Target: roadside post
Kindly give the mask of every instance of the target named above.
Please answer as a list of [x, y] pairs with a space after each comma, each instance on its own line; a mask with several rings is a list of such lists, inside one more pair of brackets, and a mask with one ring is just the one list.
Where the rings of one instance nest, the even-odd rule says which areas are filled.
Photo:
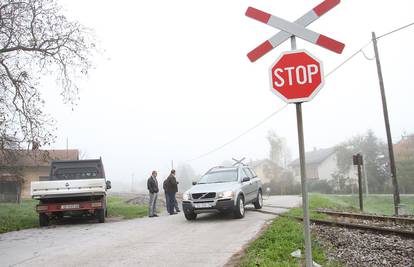
[[297, 50], [296, 45], [296, 36], [302, 39], [325, 48], [339, 54], [343, 51], [345, 45], [333, 39], [305, 28], [314, 21], [340, 3], [340, 0], [325, 0], [317, 6], [298, 19], [293, 23], [255, 8], [249, 7], [246, 12], [246, 16], [280, 30], [282, 30], [264, 42], [247, 54], [248, 58], [253, 62], [290, 38], [291, 44], [291, 51], [282, 53], [276, 61], [269, 67], [270, 79], [270, 88], [271, 92], [277, 95], [283, 100], [288, 103], [294, 103], [296, 106], [296, 110], [298, 134], [299, 154], [301, 171], [302, 203], [304, 215], [304, 233], [306, 264], [307, 267], [313, 267], [310, 230], [309, 211], [306, 171], [302, 109], [302, 103], [310, 101], [317, 94], [324, 84], [324, 79], [322, 62], [305, 50]]
[[359, 201], [360, 211], [363, 211], [363, 199], [362, 180], [362, 174], [361, 165], [363, 165], [363, 157], [362, 155], [358, 153], [359, 154], [353, 155], [353, 165], [355, 165], [357, 166], [358, 176], [358, 181], [359, 197]]
[[398, 185], [396, 169], [395, 164], [395, 159], [394, 155], [392, 138], [389, 119], [385, 91], [381, 66], [378, 49], [377, 42], [377, 38], [374, 32], [372, 32], [372, 40], [374, 48], [379, 83], [383, 110], [384, 119], [387, 137], [387, 141], [389, 153], [390, 169], [393, 188], [394, 211], [395, 215], [399, 214], [400, 197]]

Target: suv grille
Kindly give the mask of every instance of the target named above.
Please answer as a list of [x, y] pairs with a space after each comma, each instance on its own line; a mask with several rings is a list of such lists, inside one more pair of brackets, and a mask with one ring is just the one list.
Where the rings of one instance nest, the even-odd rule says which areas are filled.
[[192, 198], [195, 199], [207, 199], [214, 198], [216, 197], [216, 193], [214, 192], [211, 192], [207, 193], [196, 193], [192, 194]]

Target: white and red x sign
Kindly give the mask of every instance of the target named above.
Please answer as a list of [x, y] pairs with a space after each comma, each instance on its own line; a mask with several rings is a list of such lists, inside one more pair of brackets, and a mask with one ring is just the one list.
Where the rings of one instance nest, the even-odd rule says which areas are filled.
[[292, 23], [283, 19], [265, 12], [252, 7], [249, 7], [246, 12], [246, 16], [257, 20], [280, 30], [282, 30], [247, 54], [248, 58], [253, 62], [273, 49], [288, 39], [293, 35], [337, 53], [341, 54], [345, 46], [344, 44], [328, 37], [305, 28], [307, 26], [324, 14], [340, 3], [340, 0], [326, 0]]

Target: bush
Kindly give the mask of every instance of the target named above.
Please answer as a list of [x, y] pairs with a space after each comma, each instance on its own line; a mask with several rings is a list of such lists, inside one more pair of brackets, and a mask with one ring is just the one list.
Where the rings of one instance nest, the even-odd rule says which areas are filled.
[[308, 184], [308, 191], [311, 192], [321, 193], [326, 194], [330, 194], [334, 191], [331, 185], [325, 180], [310, 180]]

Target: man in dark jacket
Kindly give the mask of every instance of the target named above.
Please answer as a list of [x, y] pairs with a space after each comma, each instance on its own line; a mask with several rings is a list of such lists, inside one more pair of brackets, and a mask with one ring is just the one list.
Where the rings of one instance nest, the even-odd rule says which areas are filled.
[[171, 170], [171, 172], [165, 182], [165, 187], [167, 198], [167, 210], [170, 215], [176, 214], [176, 212], [174, 211], [176, 200], [176, 196], [175, 196], [178, 191], [178, 183], [175, 177], [175, 170]]
[[[168, 180], [166, 178], [163, 183], [163, 187], [165, 194], [165, 201], [167, 209], [167, 210], [170, 214], [168, 206], [169, 204], [169, 194], [167, 192], [167, 184]], [[175, 197], [174, 207], [176, 212], [180, 212], [180, 210], [176, 199]], [[178, 182], [177, 183], [178, 185]]]
[[149, 193], [149, 217], [158, 217], [158, 215], [156, 213], [156, 205], [157, 195], [159, 191], [158, 186], [158, 182], [156, 178], [157, 176], [157, 172], [155, 171], [153, 171], [151, 176], [148, 178], [147, 182], [147, 186]]

